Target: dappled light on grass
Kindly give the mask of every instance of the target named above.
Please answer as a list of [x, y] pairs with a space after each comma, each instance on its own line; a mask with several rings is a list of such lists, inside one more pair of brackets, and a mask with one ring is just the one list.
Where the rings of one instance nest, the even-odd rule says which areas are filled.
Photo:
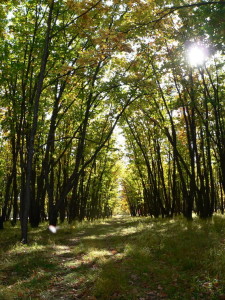
[[59, 254], [64, 253], [70, 251], [70, 248], [68, 246], [64, 245], [55, 245], [54, 248], [56, 253]]
[[89, 236], [83, 237], [83, 240], [87, 240], [89, 239], [93, 240], [98, 239], [103, 239], [112, 237], [116, 236], [119, 237], [127, 236], [138, 232], [143, 230], [143, 228], [138, 229], [137, 227], [128, 227], [130, 228], [117, 229], [116, 228], [114, 232], [108, 232], [104, 234], [95, 235], [91, 235]]
[[109, 257], [114, 255], [118, 253], [117, 252], [116, 250], [112, 251], [114, 250], [106, 250], [94, 249], [90, 249], [90, 250], [86, 256], [85, 258], [88, 260], [94, 260], [98, 259], [96, 260], [102, 259], [106, 257]]
[[[29, 295], [29, 290], [31, 286], [31, 289], [34, 283], [40, 288], [43, 288], [43, 286], [46, 286], [45, 281], [50, 278], [51, 278], [51, 272], [47, 272], [46, 269], [38, 268], [37, 268], [28, 276], [22, 279], [16, 281], [12, 284], [6, 287], [5, 290], [5, 295], [7, 295], [5, 299], [17, 299], [15, 295], [21, 299], [25, 298], [28, 293]], [[13, 276], [16, 277], [20, 274], [15, 273], [14, 271]]]
[[95, 222], [86, 226], [77, 224], [74, 228], [65, 225], [54, 235], [47, 230], [33, 230], [32, 237], [33, 242], [27, 246], [15, 243], [16, 237], [11, 239], [8, 244], [7, 259], [4, 252], [1, 248], [0, 275], [0, 299], [12, 299], [12, 295], [20, 299], [66, 299], [84, 299], [122, 299], [126, 300], [141, 299], [196, 299], [216, 299], [225, 294], [225, 218], [220, 216], [216, 216], [210, 221], [202, 221], [196, 218], [191, 223], [179, 217], [172, 220], [144, 218], [117, 218], [101, 222]]
[[8, 252], [8, 254], [17, 254], [15, 255], [26, 253], [31, 253], [35, 251], [35, 252], [37, 251], [46, 250], [46, 247], [44, 245], [40, 245], [35, 242], [35, 243], [32, 244], [32, 247], [30, 247], [26, 245], [24, 245], [20, 243], [16, 243]]
[[[106, 287], [106, 283], [110, 286], [117, 286], [117, 292], [120, 286], [121, 299], [137, 299], [141, 297], [148, 300], [148, 294], [159, 299], [165, 298], [168, 299], [190, 299], [191, 295], [196, 299], [217, 299], [218, 295], [224, 294], [224, 277], [221, 271], [225, 271], [224, 265], [221, 269], [216, 267], [216, 262], [220, 263], [224, 255], [224, 247], [219, 258], [210, 259], [209, 254], [212, 247], [212, 241], [215, 239], [217, 246], [217, 255], [219, 252], [219, 246], [216, 237], [209, 239], [205, 232], [210, 230], [212, 234], [214, 229], [212, 222], [209, 226], [207, 222], [196, 220], [190, 223], [182, 219], [177, 219], [172, 221], [164, 221], [153, 222], [152, 226], [144, 231], [138, 236], [132, 239], [132, 243], [127, 243], [125, 247], [125, 254], [118, 270], [114, 265], [115, 278], [111, 281], [110, 274], [112, 266], [109, 262], [109, 269], [106, 264], [103, 273], [103, 277], [108, 277], [105, 281], [101, 279], [96, 283], [97, 290], [96, 293], [100, 299], [106, 299], [110, 292]], [[206, 289], [203, 283], [208, 281], [214, 282], [219, 273], [223, 280], [218, 281], [218, 279], [211, 289]], [[121, 270], [126, 270], [123, 280], [116, 280], [117, 276], [119, 279]], [[213, 262], [209, 271], [208, 267], [208, 262]], [[133, 296], [129, 296], [132, 290]], [[204, 281], [202, 284], [199, 278]], [[130, 282], [131, 287], [128, 288]]]
[[36, 297], [42, 289], [46, 289], [47, 288], [52, 277], [52, 273], [55, 271], [55, 266], [50, 257], [48, 257], [48, 249], [45, 248], [43, 252], [43, 246], [38, 247], [35, 245], [29, 247], [22, 245], [20, 246], [18, 245], [7, 254], [7, 258], [4, 262], [0, 262], [0, 299], [27, 299], [32, 290], [32, 299]]
[[114, 259], [114, 258], [118, 259], [122, 259], [123, 255], [115, 250], [107, 250], [95, 248], [89, 248], [85, 253], [81, 254], [75, 259], [68, 260], [65, 262], [65, 266], [72, 269], [77, 269], [81, 268], [86, 269], [84, 268], [89, 268], [89, 270], [95, 270], [95, 271], [99, 270], [101, 266], [108, 262], [110, 259]]

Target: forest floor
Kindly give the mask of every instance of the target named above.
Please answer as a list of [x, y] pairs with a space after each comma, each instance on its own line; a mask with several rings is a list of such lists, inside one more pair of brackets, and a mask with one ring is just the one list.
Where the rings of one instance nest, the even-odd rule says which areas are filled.
[[180, 299], [184, 300], [205, 299], [225, 299], [225, 217], [215, 215], [211, 221], [202, 221], [196, 218], [193, 222], [188, 222], [180, 217], [173, 220], [144, 218], [118, 217], [98, 222], [67, 225], [62, 225], [55, 234], [49, 232], [47, 224], [42, 225], [38, 228], [29, 230], [29, 245], [23, 245], [18, 242], [20, 234], [19, 227], [8, 227], [0, 232], [0, 300], [23, 299], [87, 299], [91, 300], [100, 299], [141, 300]]

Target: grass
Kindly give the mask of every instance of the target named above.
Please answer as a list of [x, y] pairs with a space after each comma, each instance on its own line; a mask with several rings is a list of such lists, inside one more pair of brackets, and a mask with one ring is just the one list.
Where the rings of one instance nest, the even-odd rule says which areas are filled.
[[14, 228], [7, 226], [0, 234], [0, 300], [23, 299], [98, 299], [102, 300], [113, 299], [129, 300], [168, 299], [196, 300], [201, 299], [225, 299], [225, 217], [216, 215], [209, 221], [203, 221], [196, 218], [191, 223], [181, 218], [170, 220], [166, 219], [136, 218], [124, 217], [90, 223], [67, 225], [62, 225], [55, 235], [47, 231], [47, 224], [43, 224], [39, 229], [31, 229], [29, 234], [30, 242], [29, 246], [18, 243], [20, 234], [18, 226]]

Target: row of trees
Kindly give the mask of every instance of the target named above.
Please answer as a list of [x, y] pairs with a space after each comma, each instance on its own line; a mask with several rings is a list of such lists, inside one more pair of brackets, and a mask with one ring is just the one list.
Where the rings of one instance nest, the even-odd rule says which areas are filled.
[[[161, 215], [169, 217], [182, 213], [186, 218], [192, 219], [193, 210], [202, 218], [211, 217], [215, 211], [224, 212], [225, 178], [225, 103], [223, 37], [216, 35], [225, 26], [218, 21], [225, 6], [205, 7], [193, 12], [188, 17], [193, 16], [190, 22], [182, 11], [171, 22], [169, 28], [165, 29], [164, 35], [156, 35], [153, 43], [141, 45], [138, 65], [140, 72], [143, 76], [141, 87], [144, 92], [142, 97], [123, 118], [123, 122], [130, 151], [130, 173], [124, 181], [124, 186], [132, 215], [150, 215], [156, 217]], [[208, 57], [203, 65], [189, 66], [186, 58], [183, 54], [186, 48], [196, 44], [208, 51]], [[215, 28], [216, 19], [219, 25]], [[199, 23], [205, 25], [199, 27]], [[212, 29], [216, 30], [212, 35]]]
[[2, 67], [0, 80], [1, 88], [1, 149], [1, 185], [2, 221], [8, 220], [12, 215], [14, 224], [20, 215], [23, 243], [27, 242], [28, 217], [31, 226], [38, 226], [39, 222], [48, 218], [51, 224], [56, 225], [59, 213], [61, 221], [67, 216], [69, 223], [76, 219], [80, 220], [108, 216], [112, 214], [112, 203], [115, 199], [117, 175], [116, 154], [111, 136], [120, 117], [126, 108], [137, 96], [132, 91], [125, 93], [120, 78], [123, 74], [114, 74], [109, 82], [108, 77], [109, 68], [115, 64], [114, 53], [131, 51], [124, 34], [118, 31], [118, 26], [122, 26], [127, 9], [119, 4], [108, 5], [107, 1], [8, 1], [0, 5], [5, 13], [5, 21], [2, 21], [1, 51], [1, 63]]
[[[3, 221], [11, 219], [13, 224], [20, 218], [23, 243], [27, 243], [28, 220], [32, 226], [38, 226], [41, 221], [48, 219], [52, 225], [56, 225], [57, 219], [70, 221], [110, 216], [117, 198], [120, 169], [118, 163], [120, 156], [112, 134], [119, 121], [126, 135], [131, 162], [124, 188], [133, 214], [138, 210], [140, 214], [171, 216], [176, 212], [183, 212], [189, 219], [194, 208], [203, 217], [210, 216], [218, 206], [223, 207], [222, 200], [225, 183], [224, 158], [223, 63], [198, 70], [188, 70], [182, 58], [182, 47], [184, 41], [200, 35], [212, 35], [212, 39], [222, 51], [223, 45], [221, 38], [222, 23], [215, 28], [214, 24], [224, 7], [222, 1], [212, 3], [199, 2], [181, 6], [181, 1], [166, 1], [91, 0], [85, 1], [67, 0], [13, 0], [1, 2], [0, 41], [1, 70], [0, 75], [0, 105], [1, 109], [0, 130], [1, 137], [0, 170], [0, 201]], [[209, 17], [208, 26], [198, 28], [195, 18], [204, 21]], [[192, 18], [186, 18], [187, 10], [192, 13]]]

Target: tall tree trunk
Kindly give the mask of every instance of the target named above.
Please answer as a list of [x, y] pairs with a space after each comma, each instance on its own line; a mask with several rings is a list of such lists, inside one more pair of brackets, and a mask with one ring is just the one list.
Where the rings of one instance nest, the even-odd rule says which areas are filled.
[[38, 76], [38, 80], [35, 93], [34, 101], [33, 114], [33, 118], [30, 133], [28, 137], [27, 146], [27, 154], [26, 173], [26, 177], [24, 197], [21, 200], [21, 242], [25, 244], [27, 243], [28, 223], [28, 218], [30, 206], [31, 198], [31, 182], [33, 162], [34, 150], [34, 145], [37, 128], [38, 124], [38, 120], [39, 104], [42, 91], [43, 83], [45, 75], [45, 72], [49, 54], [49, 48], [51, 40], [51, 36], [50, 35], [51, 31], [52, 13], [53, 15], [54, 0], [52, 0], [50, 5], [47, 23], [47, 26], [44, 46], [39, 75]]

